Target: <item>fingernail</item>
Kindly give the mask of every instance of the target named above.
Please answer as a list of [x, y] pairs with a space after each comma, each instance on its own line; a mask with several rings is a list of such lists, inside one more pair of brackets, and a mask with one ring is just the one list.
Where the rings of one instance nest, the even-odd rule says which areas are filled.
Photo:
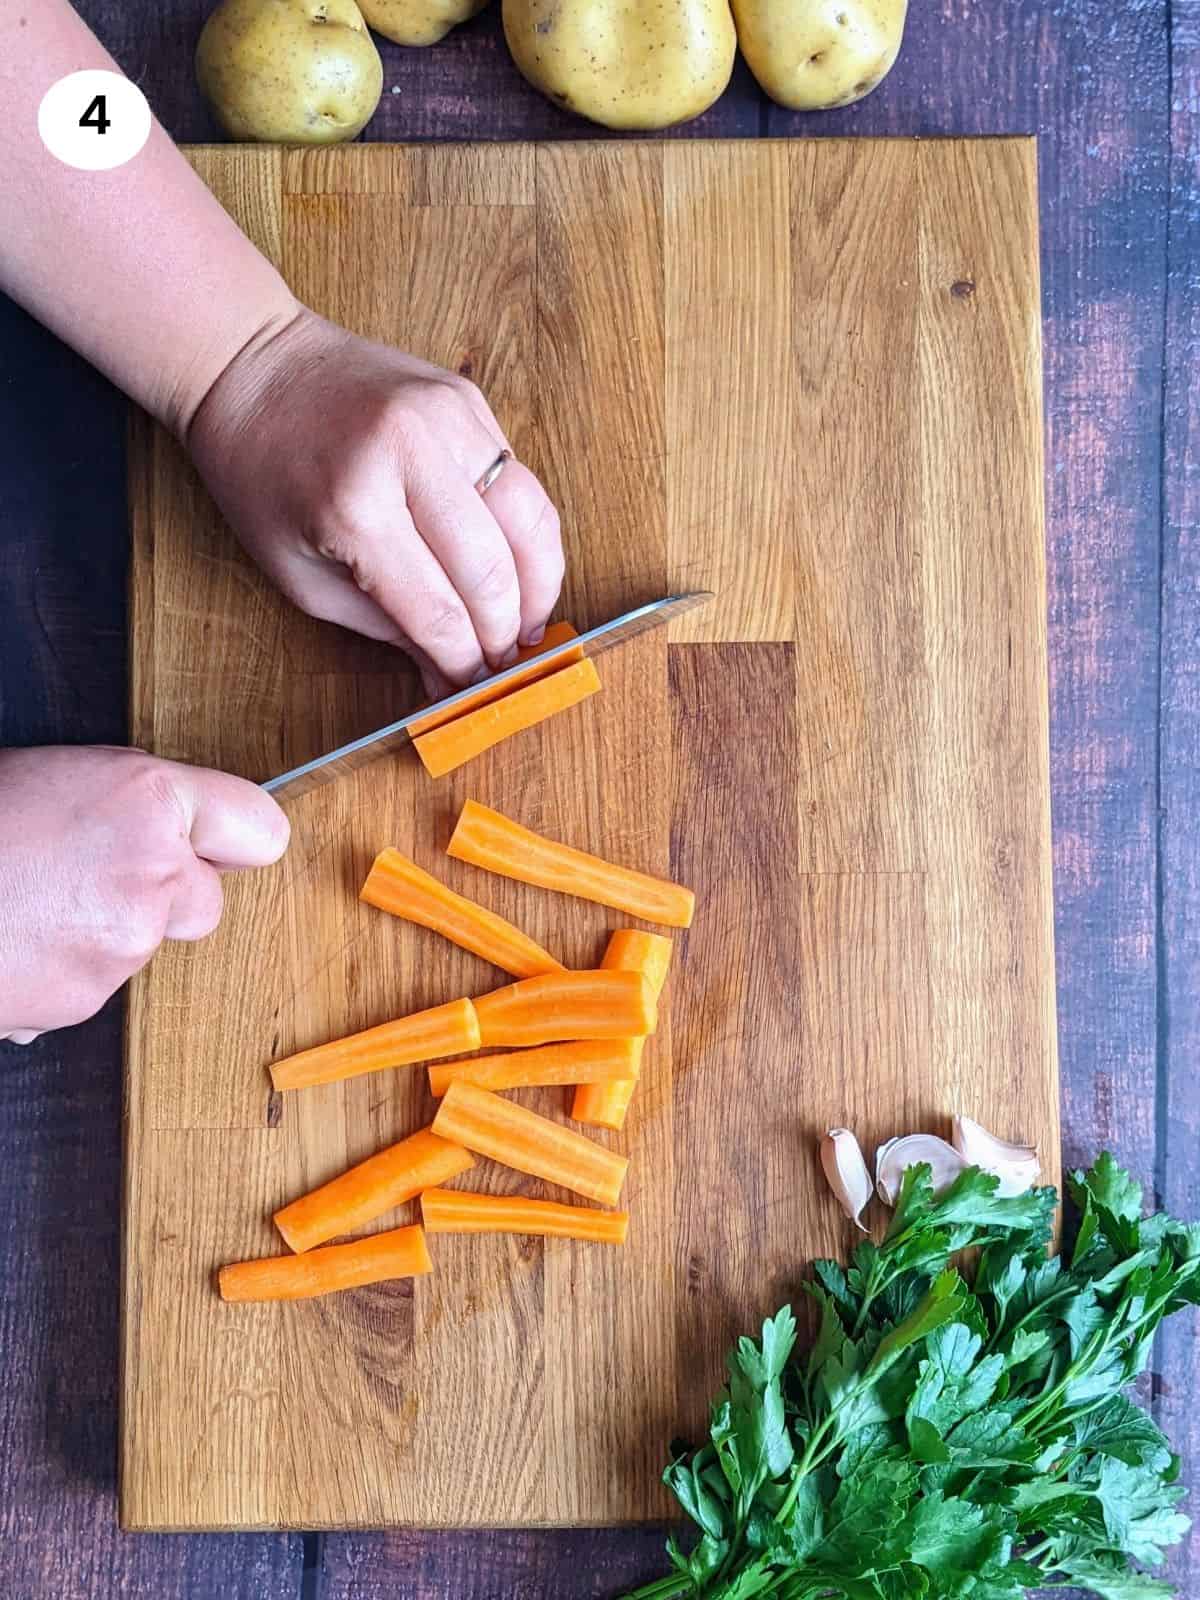
[[512, 665], [517, 661], [519, 652], [518, 646], [514, 643], [499, 661], [499, 670], [503, 670]]
[[532, 647], [538, 645], [543, 641], [546, 631], [544, 626], [540, 626], [528, 631], [521, 639], [521, 644], [525, 647]]
[[483, 683], [492, 675], [491, 671], [488, 666], [484, 663], [470, 680], [468, 686], [473, 687]]

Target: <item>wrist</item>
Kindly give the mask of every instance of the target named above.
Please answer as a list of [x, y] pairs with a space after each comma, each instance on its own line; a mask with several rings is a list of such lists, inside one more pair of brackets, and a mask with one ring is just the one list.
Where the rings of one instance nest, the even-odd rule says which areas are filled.
[[280, 278], [253, 303], [226, 316], [220, 328], [213, 328], [173, 374], [165, 374], [162, 391], [147, 408], [179, 440], [190, 448], [190, 436], [197, 417], [211, 395], [221, 387], [226, 375], [254, 364], [257, 353], [271, 346], [277, 337], [302, 316], [304, 309]]
[[350, 336], [293, 299], [290, 314], [268, 320], [231, 356], [198, 403], [181, 438], [202, 472], [219, 457], [228, 442], [235, 440], [254, 424], [254, 420], [266, 403], [285, 404], [290, 379], [325, 360]]

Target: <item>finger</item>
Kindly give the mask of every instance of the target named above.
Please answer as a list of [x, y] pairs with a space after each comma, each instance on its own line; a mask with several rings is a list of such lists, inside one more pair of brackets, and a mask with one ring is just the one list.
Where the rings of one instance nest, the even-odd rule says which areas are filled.
[[360, 589], [347, 569], [322, 560], [318, 563], [306, 560], [297, 569], [295, 580], [286, 585], [289, 597], [310, 614], [378, 641], [392, 645], [409, 656], [417, 668], [427, 695], [434, 700], [451, 692], [452, 686], [425, 651], [415, 644], [383, 608]]
[[288, 845], [290, 823], [276, 802], [258, 786], [233, 775], [199, 767], [174, 766], [171, 780], [184, 814], [192, 849], [205, 862], [218, 861], [230, 868], [250, 868], [268, 865], [279, 859]]
[[504, 449], [512, 450], [504, 431], [480, 389], [471, 382], [447, 378], [433, 369], [432, 374], [437, 380], [432, 387], [433, 408], [423, 407], [423, 413], [437, 435], [438, 441], [474, 483], [487, 465]]
[[521, 618], [521, 597], [514, 557], [508, 542], [487, 504], [471, 483], [443, 458], [411, 476], [406, 487], [408, 504], [415, 526], [464, 603], [485, 656], [493, 669], [507, 663], [514, 654]]
[[521, 462], [509, 461], [487, 492], [486, 501], [511, 550], [517, 574], [520, 593], [520, 644], [538, 644], [560, 593], [564, 571], [564, 557], [558, 513], [537, 478]]
[[465, 394], [466, 401], [486, 432], [497, 443], [498, 449], [507, 449], [511, 451], [512, 447], [504, 431], [481, 390], [472, 384], [467, 387]]
[[9, 1042], [16, 1045], [27, 1045], [33, 1042], [41, 1036], [41, 1030], [29, 1029], [16, 1029], [0, 1037], [0, 1042]]
[[207, 937], [219, 924], [223, 908], [223, 896], [220, 874], [209, 862], [197, 859], [193, 867], [188, 871], [174, 896], [163, 936], [166, 940], [193, 941]]
[[427, 696], [432, 699], [439, 699], [452, 692], [453, 687], [439, 671], [428, 655], [402, 632], [397, 631], [395, 637], [390, 642], [408, 658], [417, 671]]
[[[352, 543], [339, 540], [338, 555], [360, 591], [392, 620], [392, 639], [403, 637], [417, 647], [446, 679], [461, 686], [486, 671], [482, 648], [465, 603], [438, 560], [418, 531], [407, 507], [385, 504], [400, 494], [400, 485], [389, 480], [393, 495], [374, 497], [368, 514], [358, 518]], [[301, 604], [321, 615], [329, 614], [316, 596], [312, 601], [301, 598]], [[319, 587], [326, 580], [316, 576], [308, 580]]]
[[303, 558], [284, 585], [290, 598], [310, 615], [346, 628], [365, 637], [408, 650], [411, 643], [395, 619], [358, 586], [348, 568], [328, 561]]
[[410, 657], [417, 668], [426, 696], [433, 701], [439, 700], [454, 692], [454, 686], [438, 669], [431, 659], [420, 648], [409, 641], [401, 646]]

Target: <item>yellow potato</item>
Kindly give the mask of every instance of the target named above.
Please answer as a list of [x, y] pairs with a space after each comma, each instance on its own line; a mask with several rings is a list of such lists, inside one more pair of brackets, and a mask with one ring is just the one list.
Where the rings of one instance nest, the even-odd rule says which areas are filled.
[[427, 46], [437, 43], [456, 26], [474, 16], [487, 4], [487, 0], [360, 0], [361, 11], [372, 29], [395, 42], [409, 46]]
[[901, 47], [908, 0], [731, 0], [741, 50], [760, 85], [776, 102], [794, 109], [823, 109], [855, 102], [873, 90], [892, 68]]
[[383, 89], [382, 63], [355, 0], [224, 0], [207, 20], [196, 50], [196, 67], [199, 84], [225, 130], [235, 139], [304, 144], [330, 144], [354, 138], [374, 113]]
[[736, 52], [736, 37], [728, 0], [550, 0], [503, 0], [504, 28], [513, 59], [526, 78], [549, 98], [593, 121], [617, 129], [653, 129], [697, 117], [719, 97], [729, 81]]

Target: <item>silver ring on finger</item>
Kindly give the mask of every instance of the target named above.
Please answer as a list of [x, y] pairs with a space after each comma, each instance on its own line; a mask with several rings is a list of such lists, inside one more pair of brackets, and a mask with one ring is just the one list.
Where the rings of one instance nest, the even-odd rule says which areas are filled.
[[474, 486], [481, 497], [493, 486], [507, 463], [513, 459], [511, 451], [505, 447], [488, 467]]

